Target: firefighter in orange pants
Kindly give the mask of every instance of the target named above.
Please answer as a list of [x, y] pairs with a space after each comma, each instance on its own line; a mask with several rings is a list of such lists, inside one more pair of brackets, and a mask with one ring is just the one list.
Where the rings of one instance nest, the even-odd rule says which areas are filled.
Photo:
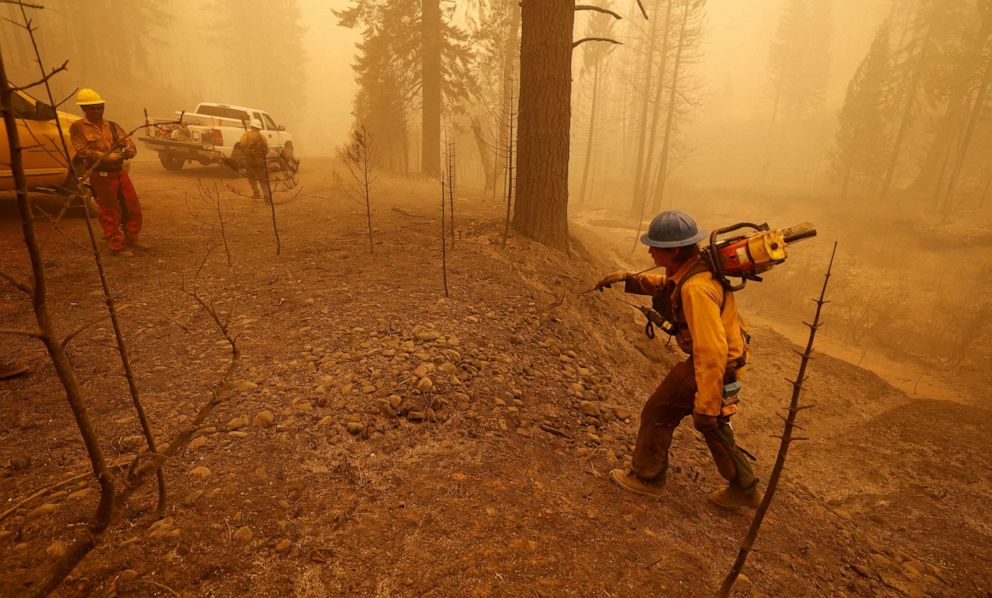
[[70, 138], [83, 169], [93, 169], [90, 175], [90, 182], [99, 210], [99, 216], [104, 235], [112, 254], [119, 254], [127, 247], [138, 249], [149, 249], [139, 239], [142, 223], [142, 212], [138, 197], [124, 166], [124, 160], [133, 158], [136, 154], [136, 146], [119, 124], [104, 119], [104, 101], [93, 89], [81, 89], [77, 95], [77, 102], [86, 116], [70, 125]]

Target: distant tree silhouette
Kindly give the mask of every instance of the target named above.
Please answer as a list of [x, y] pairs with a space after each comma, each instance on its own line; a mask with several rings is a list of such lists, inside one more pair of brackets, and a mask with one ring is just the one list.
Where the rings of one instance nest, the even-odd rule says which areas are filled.
[[[387, 98], [399, 98], [401, 103], [393, 105], [392, 111], [407, 115], [421, 110], [422, 153], [420, 168], [423, 173], [436, 175], [440, 168], [441, 127], [440, 122], [442, 105], [448, 115], [463, 111], [465, 101], [475, 96], [475, 83], [469, 69], [473, 54], [466, 31], [452, 23], [453, 3], [428, 0], [413, 2], [406, 0], [354, 0], [346, 9], [334, 12], [341, 26], [362, 29], [363, 40], [356, 58], [355, 69], [360, 87], [359, 100], [356, 106], [356, 117], [364, 121], [375, 136], [382, 158], [389, 164], [390, 147], [395, 146], [400, 135], [386, 133], [389, 125], [381, 121], [397, 118], [371, 108], [373, 103], [388, 102]], [[391, 72], [383, 75], [382, 68], [387, 67]], [[408, 131], [404, 125], [399, 131]]]
[[822, 103], [829, 80], [830, 64], [831, 19], [830, 0], [786, 0], [781, 14], [776, 32], [769, 49], [768, 68], [769, 78], [773, 93], [773, 102], [771, 120], [773, 125], [784, 108], [791, 117], [800, 117], [806, 111]]
[[306, 63], [307, 56], [303, 46], [304, 27], [301, 22], [301, 13], [298, 0], [242, 0], [235, 2], [224, 0], [212, 0], [204, 6], [211, 16], [210, 27], [205, 29], [210, 41], [224, 57], [222, 61], [227, 80], [234, 82], [230, 97], [219, 101], [255, 106], [266, 110], [281, 124], [294, 121], [302, 115], [305, 104]]
[[[583, 49], [583, 63], [581, 73], [592, 77], [588, 132], [586, 140], [586, 149], [580, 188], [576, 204], [581, 206], [587, 197], [597, 121], [597, 104], [603, 84], [601, 73], [609, 55], [616, 47], [612, 45], [602, 44], [584, 44]], [[586, 32], [586, 37], [612, 37], [613, 31], [614, 19], [609, 15], [602, 13], [595, 13], [590, 17]]]
[[834, 155], [834, 166], [841, 183], [841, 196], [846, 199], [852, 182], [864, 187], [877, 182], [884, 168], [884, 159], [889, 137], [887, 113], [887, 86], [890, 73], [889, 28], [883, 25], [878, 31], [867, 55], [860, 65], [849, 84], [843, 106], [838, 116], [839, 126], [836, 136], [837, 149]]

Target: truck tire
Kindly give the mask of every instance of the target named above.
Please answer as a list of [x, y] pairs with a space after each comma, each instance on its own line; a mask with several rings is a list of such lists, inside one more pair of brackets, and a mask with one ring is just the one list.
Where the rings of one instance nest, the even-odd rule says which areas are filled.
[[291, 142], [287, 142], [283, 148], [282, 154], [287, 160], [292, 161], [295, 159], [293, 146]]
[[185, 160], [181, 157], [175, 156], [166, 152], [159, 152], [159, 159], [161, 164], [166, 170], [175, 171], [181, 170], [185, 164]]

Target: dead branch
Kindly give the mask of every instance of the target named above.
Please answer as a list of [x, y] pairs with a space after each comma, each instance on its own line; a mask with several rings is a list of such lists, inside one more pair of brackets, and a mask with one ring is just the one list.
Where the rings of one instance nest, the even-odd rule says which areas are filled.
[[[65, 336], [62, 341], [62, 346], [64, 350], [72, 340], [77, 336], [94, 325], [103, 321], [109, 318], [110, 314], [108, 314], [93, 320], [77, 328]], [[124, 305], [117, 308], [117, 313], [120, 313], [126, 310], [130, 306]]]
[[[28, 503], [56, 489], [84, 479], [92, 475], [91, 471], [85, 471], [71, 476], [44, 486], [19, 501], [0, 514], [0, 521], [1, 521]], [[110, 463], [110, 467], [115, 467], [126, 463], [130, 458], [122, 458]]]
[[835, 241], [819, 298], [816, 300], [817, 306], [806, 347], [793, 388], [788, 415], [784, 427], [778, 452], [765, 495], [755, 514], [750, 527], [741, 545], [736, 559], [730, 571], [723, 581], [718, 594], [721, 598], [729, 596], [733, 585], [741, 571], [756, 539], [766, 513], [774, 497], [785, 463], [789, 447], [791, 442], [807, 439], [803, 437], [792, 437], [796, 417], [800, 409], [799, 401], [802, 388], [798, 382], [805, 379], [805, 373], [809, 362], [822, 309], [826, 303], [825, 296], [836, 251], [837, 244]]
[[40, 5], [26, 3], [19, 0], [0, 0], [0, 4], [12, 4], [17, 5], [23, 8], [44, 9], [44, 6]]
[[610, 15], [618, 20], [622, 20], [622, 16], [619, 14], [609, 9], [597, 6], [591, 5], [576, 5], [574, 11], [584, 11], [588, 10]]
[[636, 0], [636, 2], [645, 20], [648, 20], [648, 16], [646, 11], [643, 5], [642, 0]]
[[0, 270], [0, 277], [6, 280], [16, 288], [26, 294], [31, 295], [33, 294], [33, 286], [29, 283], [18, 278], [13, 275], [2, 270]]
[[20, 86], [12, 86], [12, 89], [16, 91], [25, 91], [34, 87], [46, 84], [52, 77], [61, 72], [67, 70], [68, 64], [68, 59], [61, 66], [53, 70], [38, 80], [26, 85]]
[[17, 329], [13, 328], [0, 328], [0, 334], [14, 335], [18, 335], [41, 339], [44, 338], [44, 333], [40, 330]]
[[574, 48], [578, 46], [583, 43], [596, 41], [607, 42], [617, 45], [624, 45], [619, 41], [611, 38], [599, 37], [586, 37], [573, 42], [572, 47]]

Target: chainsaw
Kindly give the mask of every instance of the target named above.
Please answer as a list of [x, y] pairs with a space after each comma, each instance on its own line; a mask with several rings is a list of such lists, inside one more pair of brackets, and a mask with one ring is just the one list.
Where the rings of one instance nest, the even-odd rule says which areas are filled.
[[[768, 224], [740, 223], [714, 230], [710, 233], [708, 245], [701, 250], [710, 265], [714, 275], [718, 277], [729, 290], [736, 291], [744, 288], [748, 280], [761, 282], [762, 278], [758, 275], [785, 261], [787, 257], [786, 247], [792, 243], [816, 236], [817, 232], [813, 225], [807, 222], [779, 230], [771, 230]], [[740, 283], [736, 285], [730, 284], [728, 277], [740, 278]]]

